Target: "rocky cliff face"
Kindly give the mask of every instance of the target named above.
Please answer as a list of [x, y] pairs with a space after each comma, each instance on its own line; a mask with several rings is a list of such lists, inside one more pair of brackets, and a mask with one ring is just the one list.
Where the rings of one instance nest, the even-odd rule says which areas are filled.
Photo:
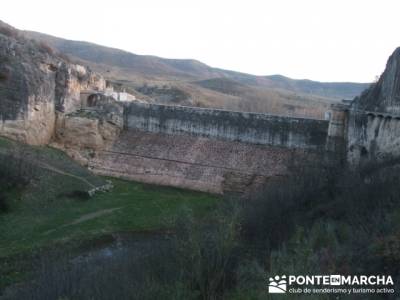
[[400, 47], [393, 52], [388, 61], [385, 70], [377, 83], [371, 85], [370, 88], [363, 92], [361, 96], [356, 98], [352, 106], [364, 110], [378, 112], [382, 112], [394, 114], [400, 114]]
[[98, 94], [92, 102], [93, 107], [87, 107], [58, 117], [55, 133], [55, 141], [52, 145], [62, 149], [70, 156], [84, 165], [88, 165], [90, 159], [97, 155], [97, 152], [110, 148], [121, 133], [124, 125], [123, 110], [123, 106], [112, 98]]
[[54, 134], [56, 119], [58, 113], [64, 114], [75, 110], [80, 107], [80, 90], [85, 89], [105, 89], [105, 80], [84, 67], [73, 64], [55, 54], [53, 50], [45, 44], [33, 41], [22, 36], [18, 31], [4, 23], [0, 23], [0, 135], [12, 138], [26, 143], [39, 145], [48, 143]]
[[373, 160], [388, 160], [400, 156], [400, 52], [400, 48], [397, 48], [388, 60], [386, 68], [378, 82], [374, 84], [361, 95], [354, 100], [350, 107], [348, 123], [348, 159], [350, 163], [355, 164], [366, 162]]

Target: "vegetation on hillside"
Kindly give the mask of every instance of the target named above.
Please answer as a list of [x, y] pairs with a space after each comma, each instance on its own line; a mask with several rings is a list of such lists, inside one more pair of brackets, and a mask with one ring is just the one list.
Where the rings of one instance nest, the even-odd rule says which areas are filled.
[[182, 90], [178, 88], [171, 86], [166, 85], [160, 86], [155, 85], [151, 86], [145, 84], [137, 88], [137, 91], [144, 95], [148, 96], [153, 99], [158, 103], [171, 104], [177, 104], [184, 105], [182, 104], [190, 105], [190, 94], [188, 94]]
[[[398, 201], [400, 190], [398, 183], [399, 168], [394, 160], [392, 164], [371, 164], [355, 170], [344, 169], [329, 163], [311, 167], [310, 162], [297, 162], [295, 176], [269, 183], [264, 189], [242, 200], [228, 199], [221, 201], [217, 208], [203, 219], [197, 217], [199, 212], [209, 210], [214, 202], [204, 194], [192, 194], [194, 198], [182, 191], [182, 200], [177, 200], [177, 190], [147, 189], [140, 185], [131, 191], [132, 183], [116, 182], [115, 199], [107, 199], [107, 194], [99, 195], [94, 204], [91, 200], [63, 206], [65, 220], [56, 225], [74, 222], [71, 212], [77, 210], [75, 217], [85, 215], [95, 207], [113, 208], [127, 205], [117, 213], [68, 227], [59, 227], [50, 233], [59, 236], [80, 229], [84, 234], [103, 227], [111, 232], [119, 228], [160, 228], [163, 218], [167, 216], [171, 230], [169, 234], [138, 237], [118, 250], [112, 250], [112, 255], [106, 257], [98, 253], [80, 258], [79, 263], [72, 263], [77, 255], [66, 251], [57, 251], [39, 260], [40, 268], [36, 268], [35, 281], [26, 284], [10, 298], [41, 299], [275, 299], [267, 291], [266, 277], [278, 274], [383, 274], [392, 276], [398, 290], [400, 254], [399, 226], [400, 205]], [[363, 299], [395, 299], [397, 294], [376, 295], [364, 294]], [[284, 295], [289, 299], [303, 299], [299, 295]], [[307, 295], [304, 299], [326, 299]], [[187, 203], [186, 208], [178, 208], [183, 202]]]

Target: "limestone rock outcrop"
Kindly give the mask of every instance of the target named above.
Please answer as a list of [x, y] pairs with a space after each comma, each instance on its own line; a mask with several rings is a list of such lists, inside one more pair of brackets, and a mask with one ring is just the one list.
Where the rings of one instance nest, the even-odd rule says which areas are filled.
[[67, 148], [72, 148], [82, 150], [86, 149], [97, 150], [107, 149], [115, 140], [123, 128], [124, 123], [123, 114], [123, 106], [112, 98], [101, 95], [97, 95], [97, 99], [93, 107], [78, 110], [58, 118], [56, 129], [55, 140]]
[[347, 151], [348, 161], [352, 164], [357, 164], [376, 160], [380, 161], [387, 160], [400, 156], [400, 55], [400, 48], [397, 48], [390, 57], [387, 63], [386, 68], [377, 83], [371, 85], [360, 97], [356, 97], [349, 108], [347, 144]]
[[382, 112], [400, 115], [400, 47], [398, 47], [389, 58], [385, 69], [378, 81], [370, 86], [370, 88], [363, 92], [360, 97], [357, 97], [352, 105], [359, 109], [376, 112]]
[[72, 63], [58, 55], [51, 48], [45, 44], [25, 38], [19, 31], [4, 23], [0, 23], [0, 135], [27, 143], [36, 145], [47, 144], [54, 135], [57, 113], [68, 113], [80, 108], [80, 90], [85, 89], [101, 90], [105, 88], [105, 79], [86, 68]]

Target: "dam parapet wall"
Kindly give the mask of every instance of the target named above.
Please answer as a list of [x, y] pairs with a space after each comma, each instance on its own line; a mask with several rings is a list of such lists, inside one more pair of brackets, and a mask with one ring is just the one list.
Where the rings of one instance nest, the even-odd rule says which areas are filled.
[[262, 114], [238, 112], [213, 109], [208, 109], [192, 107], [159, 105], [144, 103], [132, 102], [125, 105], [125, 130], [133, 129], [147, 132], [168, 134], [175, 135], [186, 135], [263, 145], [278, 146], [289, 148], [314, 149], [321, 149], [325, 147], [328, 131], [329, 121], [299, 118]]

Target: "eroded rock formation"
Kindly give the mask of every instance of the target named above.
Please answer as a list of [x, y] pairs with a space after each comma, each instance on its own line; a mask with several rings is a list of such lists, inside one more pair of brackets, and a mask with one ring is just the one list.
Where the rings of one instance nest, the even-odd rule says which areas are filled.
[[389, 58], [385, 70], [377, 82], [373, 84], [358, 97], [357, 96], [352, 106], [357, 109], [375, 112], [382, 112], [400, 115], [400, 47], [398, 47]]
[[386, 160], [400, 156], [400, 48], [397, 48], [388, 60], [385, 70], [377, 83], [373, 84], [359, 97], [355, 98], [350, 107], [349, 112], [347, 128], [348, 132], [347, 139], [348, 159], [351, 164], [356, 164], [366, 162], [373, 160]]
[[85, 89], [101, 90], [105, 88], [105, 79], [84, 67], [71, 63], [59, 56], [47, 45], [30, 40], [21, 35], [17, 30], [1, 22], [0, 30], [0, 134], [26, 143], [38, 145], [47, 144], [54, 135], [57, 115], [71, 112], [80, 107], [80, 90]]
[[123, 106], [115, 100], [113, 98], [98, 94], [91, 107], [86, 107], [75, 111], [71, 113], [58, 116], [53, 146], [63, 149], [73, 158], [85, 165], [88, 165], [88, 160], [94, 156], [96, 152], [110, 148], [118, 137], [124, 126], [123, 110]]

